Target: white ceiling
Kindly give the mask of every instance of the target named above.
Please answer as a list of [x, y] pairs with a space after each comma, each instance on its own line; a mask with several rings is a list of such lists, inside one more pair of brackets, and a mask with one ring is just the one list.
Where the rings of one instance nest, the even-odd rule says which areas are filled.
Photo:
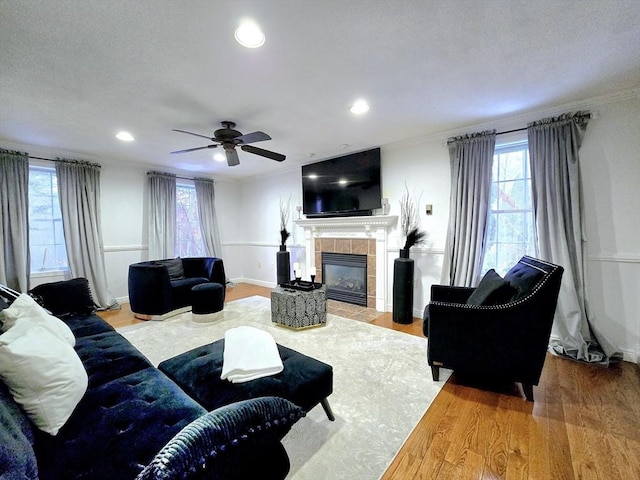
[[[473, 1], [399, 0], [215, 1], [175, 0], [0, 0], [0, 141], [75, 152], [75, 158], [101, 159], [107, 162], [133, 162], [231, 179], [263, 174], [362, 149], [424, 137], [466, 126], [599, 96], [640, 86], [640, 1], [484, 0]], [[283, 164], [239, 151], [241, 166], [231, 168], [211, 160], [212, 150], [170, 156], [169, 151], [206, 145], [207, 140], [170, 131], [175, 128], [211, 135], [222, 120], [233, 120], [243, 134], [262, 129], [274, 139], [256, 146], [288, 155]], [[253, 18], [264, 30], [267, 43], [260, 49], [246, 49], [235, 42], [233, 32], [241, 18]], [[348, 112], [351, 103], [362, 96], [368, 100], [372, 110], [359, 118]], [[135, 143], [122, 143], [113, 137], [122, 128], [137, 137]]]

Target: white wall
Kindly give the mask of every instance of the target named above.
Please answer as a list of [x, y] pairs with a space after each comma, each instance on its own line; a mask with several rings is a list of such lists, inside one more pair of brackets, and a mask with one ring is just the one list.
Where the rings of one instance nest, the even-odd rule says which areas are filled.
[[580, 153], [581, 169], [583, 184], [586, 231], [587, 273], [590, 315], [594, 325], [625, 353], [625, 359], [640, 361], [640, 124], [640, 102], [638, 96], [618, 102], [596, 107], [597, 118], [590, 120]]
[[[492, 128], [503, 130], [522, 127], [529, 121], [586, 107], [597, 113], [597, 118], [590, 121], [580, 154], [583, 181], [586, 222], [589, 305], [596, 327], [603, 332], [632, 360], [640, 359], [640, 240], [640, 104], [637, 94], [626, 93], [512, 118], [501, 119], [432, 137], [382, 147], [382, 166], [383, 196], [389, 198], [392, 216], [399, 213], [399, 201], [406, 185], [419, 201], [421, 227], [429, 233], [427, 245], [412, 248], [411, 255], [415, 260], [416, 274], [414, 297], [414, 315], [420, 316], [429, 299], [430, 285], [439, 283], [448, 218], [449, 190], [449, 158], [444, 142], [449, 135]], [[276, 278], [275, 253], [279, 244], [279, 202], [291, 198], [291, 219], [297, 218], [296, 205], [301, 205], [301, 173], [299, 167], [278, 175], [248, 179], [240, 183], [216, 181], [216, 204], [227, 277], [235, 280], [273, 287]], [[146, 168], [109, 163], [103, 159], [21, 145], [2, 143], [2, 147], [24, 151], [43, 157], [68, 156], [102, 163], [102, 217], [108, 285], [112, 293], [120, 299], [127, 296], [128, 264], [147, 259], [146, 191]], [[305, 262], [303, 231], [290, 222], [291, 237], [288, 242], [293, 261]], [[390, 273], [401, 245], [396, 231], [391, 233], [387, 258]], [[424, 213], [425, 204], [433, 204], [433, 215], [428, 217]], [[38, 279], [34, 284], [52, 279]]]

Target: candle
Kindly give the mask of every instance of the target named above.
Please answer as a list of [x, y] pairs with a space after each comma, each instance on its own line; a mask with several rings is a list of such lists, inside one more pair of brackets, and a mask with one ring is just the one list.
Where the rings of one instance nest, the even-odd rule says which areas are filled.
[[299, 262], [295, 262], [293, 265], [293, 268], [294, 272], [300, 270], [300, 266]]
[[310, 275], [312, 276], [316, 276], [317, 272], [316, 273], [316, 269], [315, 267], [311, 267], [310, 270]]

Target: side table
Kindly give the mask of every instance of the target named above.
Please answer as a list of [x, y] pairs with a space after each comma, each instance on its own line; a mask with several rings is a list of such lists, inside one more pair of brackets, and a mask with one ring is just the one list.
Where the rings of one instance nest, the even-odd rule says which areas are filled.
[[271, 293], [271, 314], [272, 322], [282, 326], [294, 329], [301, 329], [325, 325], [326, 323], [326, 286], [322, 285], [321, 287], [310, 291], [304, 291], [289, 289], [278, 287], [274, 288]]

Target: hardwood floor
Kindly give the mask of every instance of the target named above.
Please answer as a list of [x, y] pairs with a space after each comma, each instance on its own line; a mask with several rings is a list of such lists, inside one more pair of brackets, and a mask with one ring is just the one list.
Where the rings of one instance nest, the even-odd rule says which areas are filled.
[[[640, 367], [628, 362], [606, 369], [562, 359], [548, 354], [540, 383], [534, 390], [535, 402], [526, 402], [514, 387], [495, 390], [482, 390], [462, 384], [452, 376], [422, 418], [383, 476], [382, 480], [415, 479], [526, 479], [533, 480], [580, 479], [621, 480], [640, 479]], [[422, 335], [421, 321], [417, 319], [410, 325], [394, 325], [390, 313], [383, 313], [370, 323], [415, 335]], [[227, 302], [254, 295], [270, 296], [270, 289], [246, 284], [240, 284], [227, 290]], [[138, 322], [126, 304], [120, 311], [99, 313], [111, 324], [118, 327]], [[430, 374], [425, 355], [425, 376]]]

